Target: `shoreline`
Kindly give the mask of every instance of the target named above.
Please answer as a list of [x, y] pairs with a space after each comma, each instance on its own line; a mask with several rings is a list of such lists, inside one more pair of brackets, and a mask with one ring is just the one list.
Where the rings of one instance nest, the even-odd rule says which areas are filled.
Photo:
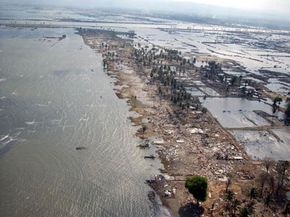
[[[209, 198], [203, 205], [206, 215], [220, 216], [220, 199], [224, 193], [225, 186], [228, 179], [228, 174], [232, 174], [232, 187], [238, 195], [242, 194], [244, 182], [252, 183], [255, 172], [260, 166], [261, 162], [251, 160], [245, 151], [243, 146], [238, 143], [231, 134], [222, 127], [209, 112], [202, 114], [199, 112], [184, 112], [179, 109], [174, 107], [167, 99], [162, 99], [158, 94], [158, 89], [156, 84], [150, 82], [148, 78], [148, 69], [139, 66], [134, 63], [131, 56], [134, 49], [127, 40], [122, 39], [99, 32], [97, 35], [91, 35], [81, 34], [85, 43], [93, 49], [105, 55], [108, 50], [116, 52], [117, 58], [108, 61], [106, 68], [107, 74], [116, 79], [115, 85], [122, 88], [114, 89], [116, 94], [119, 98], [126, 99], [131, 108], [131, 110], [137, 112], [139, 116], [131, 119], [132, 123], [141, 127], [135, 134], [144, 141], [148, 140], [157, 147], [159, 159], [164, 166], [164, 170], [160, 170], [162, 175], [146, 181], [155, 191], [160, 197], [163, 204], [168, 207], [174, 216], [179, 216], [179, 214], [188, 208], [188, 204], [192, 203], [192, 196], [184, 189], [184, 183], [187, 176], [194, 175], [202, 175], [207, 177], [209, 181]], [[201, 129], [203, 133], [190, 133], [189, 129]], [[177, 112], [180, 112], [184, 117], [176, 117]], [[228, 152], [227, 157], [221, 156], [223, 152]], [[214, 151], [213, 144], [218, 144]], [[192, 124], [189, 120], [195, 120]], [[107, 48], [101, 47], [106, 44]], [[243, 181], [239, 181], [242, 177]]]
[[[230, 133], [229, 128], [223, 127], [211, 113], [202, 107], [198, 97], [192, 97], [196, 108], [182, 104], [173, 103], [171, 90], [159, 80], [150, 75], [155, 65], [144, 60], [139, 61], [138, 57], [145, 57], [137, 53], [144, 48], [137, 47], [131, 39], [119, 37], [115, 31], [95, 30], [86, 32], [86, 29], [73, 28], [82, 38], [84, 43], [103, 57], [104, 72], [115, 80], [113, 90], [118, 98], [126, 100], [129, 107], [135, 114], [129, 118], [134, 126], [140, 126], [135, 135], [144, 142], [140, 144], [136, 144], [136, 148], [145, 149], [154, 146], [154, 150], [157, 149], [156, 154], [144, 157], [149, 161], [159, 158], [164, 168], [160, 169], [160, 174], [145, 181], [160, 197], [155, 197], [156, 194], [150, 191], [148, 195], [149, 200], [154, 203], [160, 198], [162, 202], [171, 212], [173, 216], [192, 216], [193, 212], [196, 216], [201, 216], [201, 211], [192, 196], [184, 187], [185, 180], [188, 176], [199, 175], [207, 177], [209, 182], [209, 191], [208, 200], [202, 204], [204, 216], [225, 216], [225, 211], [227, 187], [228, 183], [236, 198], [242, 202], [240, 208], [246, 207], [249, 202], [249, 190], [255, 186], [259, 190], [260, 179], [265, 169], [265, 161], [252, 159], [246, 151], [244, 145], [237, 141], [234, 135]], [[259, 216], [277, 216], [277, 202], [273, 209], [267, 208], [257, 198], [255, 208]], [[194, 75], [194, 81], [202, 81], [201, 70], [197, 67], [185, 64], [185, 69]], [[159, 56], [156, 63], [162, 66], [176, 65], [175, 60], [160, 60]], [[270, 131], [277, 125], [277, 120], [264, 130]], [[274, 117], [266, 113], [259, 115], [267, 120]], [[272, 176], [277, 179], [277, 172], [272, 164]], [[290, 178], [284, 190], [290, 190]], [[181, 69], [178, 78], [193, 78], [181, 76]], [[209, 87], [211, 83], [206, 83], [204, 87]], [[222, 93], [219, 97], [226, 97]], [[263, 199], [263, 191], [260, 199]], [[157, 200], [151, 200], [153, 196]], [[163, 206], [158, 203], [162, 210]], [[157, 47], [162, 50], [166, 48]], [[261, 127], [256, 126], [256, 130]]]
[[[265, 170], [263, 161], [252, 159], [246, 151], [244, 146], [230, 133], [229, 128], [223, 127], [209, 111], [203, 112], [201, 108], [197, 109], [182, 109], [170, 102], [168, 88], [161, 85], [159, 81], [152, 81], [150, 74], [153, 65], [139, 64], [134, 60], [134, 51], [138, 50], [130, 40], [118, 37], [116, 32], [108, 30], [95, 31], [90, 35], [79, 33], [86, 45], [103, 56], [105, 72], [115, 80], [113, 89], [118, 98], [126, 100], [131, 110], [139, 116], [128, 117], [134, 125], [140, 127], [135, 135], [145, 143], [155, 147], [159, 151], [152, 157], [160, 159], [164, 169], [160, 169], [161, 175], [149, 178], [146, 182], [160, 197], [162, 204], [169, 208], [173, 216], [188, 216], [188, 212], [193, 212], [200, 217], [199, 211], [194, 206], [196, 202], [184, 187], [186, 177], [193, 175], [199, 175], [206, 176], [209, 181], [209, 196], [207, 201], [202, 204], [205, 216], [224, 216], [225, 195], [227, 182], [231, 179], [231, 188], [239, 200], [243, 201], [247, 200], [250, 187], [259, 185], [259, 175]], [[262, 201], [258, 201], [257, 207], [259, 216], [280, 216], [276, 209], [263, 211]], [[272, 98], [277, 94], [263, 87], [263, 95]], [[214, 60], [218, 63], [220, 59], [211, 55], [210, 59], [206, 55], [200, 58], [206, 61]], [[36, 28], [72, 28], [77, 32], [78, 28], [72, 27], [49, 26], [45, 27], [41, 25]], [[276, 120], [269, 127], [265, 127], [265, 131], [270, 131], [279, 125]], [[273, 121], [273, 116], [263, 112], [260, 116]], [[28, 25], [10, 26], [12, 28], [33, 28]], [[195, 69], [190, 71], [196, 75], [202, 72]], [[290, 190], [290, 178], [286, 189]], [[196, 76], [198, 81], [202, 81], [202, 77]], [[147, 148], [137, 144], [136, 148]], [[279, 76], [278, 72], [268, 72]], [[213, 84], [205, 82], [207, 87]], [[150, 161], [151, 156], [144, 156]], [[222, 94], [216, 97], [226, 97]], [[108, 55], [112, 51], [114, 55]], [[280, 138], [273, 133], [274, 137]], [[152, 195], [148, 194], [149, 200]], [[155, 46], [162, 50], [162, 47]], [[118, 32], [121, 34], [126, 32]], [[258, 129], [259, 126], [253, 128]], [[275, 168], [273, 168], [275, 176]]]

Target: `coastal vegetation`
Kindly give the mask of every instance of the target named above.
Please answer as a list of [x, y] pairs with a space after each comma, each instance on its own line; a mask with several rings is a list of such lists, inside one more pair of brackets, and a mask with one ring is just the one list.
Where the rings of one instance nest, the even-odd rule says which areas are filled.
[[273, 114], [276, 113], [276, 112], [279, 108], [279, 106], [283, 100], [281, 97], [277, 96], [276, 96], [273, 101], [272, 108]]
[[289, 101], [286, 107], [285, 114], [285, 123], [286, 125], [290, 125], [290, 103]]
[[246, 197], [242, 198], [237, 196], [235, 192], [231, 189], [230, 185], [226, 187], [224, 197], [225, 201], [224, 204], [224, 208], [222, 212], [224, 216], [240, 216], [242, 217], [251, 216], [261, 212], [262, 209], [264, 216], [268, 216], [270, 210], [275, 211], [279, 210], [280, 214], [284, 215], [289, 214], [289, 200], [287, 200], [286, 193], [287, 193], [286, 178], [289, 174], [289, 161], [280, 161], [276, 162], [269, 158], [265, 158], [263, 161], [263, 166], [262, 170], [255, 180], [253, 181], [252, 185], [245, 187], [245, 193]]
[[[286, 164], [278, 163], [270, 159], [254, 164], [244, 152], [243, 148], [216, 122], [206, 108], [203, 108], [200, 101], [201, 97], [192, 95], [189, 89], [191, 79], [200, 80], [207, 86], [211, 87], [224, 96], [246, 97], [252, 99], [262, 96], [263, 91], [251, 87], [257, 84], [241, 76], [225, 74], [220, 63], [213, 61], [207, 61], [203, 67], [196, 67], [197, 60], [183, 57], [179, 51], [155, 46], [146, 46], [124, 40], [117, 37], [97, 35], [99, 48], [103, 55], [106, 65], [106, 72], [119, 80], [117, 84], [125, 87], [116, 93], [118, 97], [127, 99], [133, 110], [141, 116], [133, 122], [140, 127], [137, 134], [141, 139], [148, 140], [154, 137], [151, 144], [156, 144], [160, 149], [158, 153], [165, 168], [161, 171], [167, 175], [161, 175], [146, 181], [160, 195], [163, 202], [174, 209], [174, 214], [178, 213], [177, 207], [181, 204], [185, 205], [182, 209], [186, 209], [187, 204], [192, 204], [192, 195], [198, 202], [204, 202], [202, 206], [207, 214], [214, 216], [249, 216], [253, 215], [264, 216], [271, 215], [277, 211], [280, 215], [286, 208], [285, 194], [287, 189], [285, 184], [288, 171]], [[279, 98], [275, 100], [275, 108], [281, 104]], [[232, 172], [232, 177], [226, 177], [227, 172]], [[199, 176], [188, 177], [188, 174], [198, 174]], [[149, 144], [139, 147], [150, 148]], [[145, 154], [145, 159], [153, 156]], [[90, 43], [89, 37], [83, 36]], [[210, 97], [206, 93], [203, 98]]]
[[[0, 51], [4, 61], [0, 81], [4, 91], [0, 99], [2, 105], [0, 109], [3, 118], [0, 146], [13, 148], [12, 152], [3, 157], [3, 197], [6, 202], [0, 205], [4, 212], [3, 216], [17, 216], [23, 214], [34, 216], [67, 215], [85, 215], [152, 216], [169, 208], [173, 217], [206, 216], [247, 217], [290, 216], [290, 169], [288, 144], [290, 119], [290, 63], [290, 31], [249, 26], [250, 22], [230, 22], [226, 24], [215, 19], [196, 18], [194, 23], [177, 22], [167, 18], [182, 19], [183, 15], [169, 15], [122, 9], [75, 9], [63, 8], [50, 11], [41, 6], [32, 9], [18, 8], [11, 21], [5, 12], [2, 22], [3, 44]], [[82, 44], [78, 36], [73, 38], [72, 27], [83, 26], [77, 30], [91, 50]], [[220, 121], [220, 117], [233, 125], [228, 126]], [[28, 18], [20, 21], [17, 12]], [[30, 69], [29, 61], [38, 61]], [[145, 176], [150, 187], [143, 185]], [[25, 42], [20, 34], [25, 29]], [[112, 82], [116, 85], [114, 89], [116, 96], [112, 92]], [[48, 68], [38, 68], [39, 64], [44, 65]], [[42, 58], [39, 51], [47, 53]], [[32, 86], [39, 92], [30, 91]], [[97, 65], [94, 58], [97, 52]], [[48, 15], [42, 20], [43, 13]], [[119, 104], [117, 97], [123, 100]], [[212, 100], [213, 106], [207, 105]], [[101, 67], [99, 61], [102, 53]]]
[[208, 183], [207, 178], [200, 176], [191, 176], [193, 177], [189, 177], [186, 179], [185, 186], [188, 190], [193, 196], [197, 201], [197, 203], [206, 201], [208, 192]]

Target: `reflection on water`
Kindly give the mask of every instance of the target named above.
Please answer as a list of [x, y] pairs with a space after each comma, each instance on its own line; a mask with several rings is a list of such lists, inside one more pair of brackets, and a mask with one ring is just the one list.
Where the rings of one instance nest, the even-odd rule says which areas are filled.
[[268, 105], [263, 102], [254, 101], [241, 98], [208, 98], [206, 100], [200, 99], [205, 107], [215, 116], [224, 128], [235, 128], [230, 130], [230, 131], [237, 140], [239, 142], [244, 145], [248, 154], [255, 159], [261, 159], [268, 157], [278, 160], [286, 160], [290, 158], [290, 145], [289, 129], [273, 129], [271, 134], [267, 131], [249, 130], [242, 129], [249, 127], [266, 126], [270, 126], [269, 122], [253, 111], [258, 110], [271, 114], [272, 112], [271, 106]]
[[255, 159], [263, 159], [267, 157], [277, 160], [290, 160], [290, 142], [289, 129], [276, 129], [271, 131], [275, 134], [271, 134], [267, 131], [242, 131], [236, 130], [231, 132], [241, 144], [245, 145], [245, 148], [249, 155]]
[[255, 110], [259, 110], [264, 111], [271, 114], [271, 107], [263, 102], [253, 101], [241, 98], [208, 98], [203, 101], [203, 106], [207, 108], [217, 119], [223, 127], [230, 128], [236, 128], [249, 127], [269, 125], [269, 122], [254, 112]]
[[[135, 148], [138, 141], [133, 136], [136, 129], [130, 125], [128, 118], [130, 114], [126, 103], [118, 99], [112, 90], [111, 80], [102, 71], [100, 57], [83, 44], [81, 37], [74, 34], [73, 30], [55, 29], [45, 29], [37, 30], [0, 28], [0, 67], [0, 119], [0, 187], [0, 210], [1, 216], [55, 216], [133, 216], [152, 216], [151, 205], [147, 198], [148, 187], [144, 184], [144, 180], [156, 172], [153, 166], [143, 159], [144, 152]], [[61, 41], [54, 39], [45, 39], [46, 36], [60, 36], [67, 33], [67, 38]], [[76, 151], [77, 146], [85, 146], [85, 150]]]

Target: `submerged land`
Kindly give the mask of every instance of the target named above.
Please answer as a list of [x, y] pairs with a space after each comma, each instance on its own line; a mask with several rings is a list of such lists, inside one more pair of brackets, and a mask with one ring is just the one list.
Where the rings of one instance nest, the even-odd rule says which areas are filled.
[[[200, 215], [200, 210], [193, 205], [191, 196], [184, 187], [186, 178], [193, 175], [200, 175], [209, 178], [209, 199], [202, 205], [205, 209], [205, 215], [216, 216], [223, 216], [227, 213], [224, 208], [227, 202], [225, 198], [227, 193], [226, 188], [230, 185], [240, 202], [240, 206], [246, 208], [251, 202], [249, 194], [251, 188], [259, 188], [259, 175], [263, 170], [264, 164], [262, 160], [253, 160], [247, 153], [244, 146], [229, 131], [234, 129], [224, 128], [204, 106], [203, 108], [201, 101], [212, 95], [193, 96], [187, 91], [189, 87], [197, 88], [200, 83], [204, 84], [203, 88], [213, 88], [218, 93], [217, 98], [228, 96], [232, 97], [233, 102], [238, 97], [242, 98], [247, 95], [245, 100], [251, 100], [253, 93], [244, 93], [238, 89], [240, 85], [231, 85], [228, 90], [221, 84], [209, 76], [215, 76], [214, 72], [210, 75], [210, 69], [195, 66], [194, 62], [185, 58], [176, 50], [167, 49], [157, 46], [150, 46], [134, 43], [133, 39], [121, 37], [119, 36], [134, 37], [134, 35], [97, 30], [79, 29], [79, 33], [83, 36], [85, 43], [98, 52], [102, 53], [104, 70], [111, 76], [117, 79], [115, 83], [118, 87], [115, 91], [118, 97], [127, 100], [131, 107], [138, 115], [131, 118], [132, 122], [140, 127], [136, 135], [144, 141], [138, 147], [145, 149], [154, 146], [158, 148], [158, 154], [164, 166], [161, 175], [146, 181], [160, 195], [164, 204], [169, 207], [174, 216], [187, 216]], [[279, 139], [271, 130], [282, 128], [287, 130], [286, 126], [279, 121], [277, 117], [262, 113], [263, 118], [271, 120], [271, 124], [267, 126], [242, 127], [235, 129], [240, 131], [264, 131]], [[261, 201], [255, 203], [257, 216], [272, 216], [277, 209], [266, 208]], [[267, 88], [254, 84], [260, 87], [260, 92], [254, 93], [262, 99], [272, 94]], [[218, 62], [228, 63], [224, 60], [207, 57], [208, 64], [217, 64], [212, 67], [219, 67]], [[156, 156], [144, 156], [153, 159]], [[229, 80], [235, 77], [231, 76]]]
[[[228, 26], [185, 22], [181, 23], [154, 17], [139, 18], [136, 22], [136, 16], [124, 16], [117, 22], [111, 17], [106, 21], [89, 16], [91, 20], [84, 20], [88, 14], [82, 13], [80, 18], [41, 21], [37, 20], [20, 21], [2, 20], [3, 28], [28, 28], [32, 32], [39, 28], [73, 28], [82, 38], [85, 44], [102, 56], [102, 69], [115, 81], [114, 93], [122, 100], [126, 100], [130, 107], [132, 116], [128, 117], [138, 129], [135, 135], [140, 139], [134, 148], [140, 149], [148, 163], [160, 159], [162, 166], [160, 173], [144, 180], [152, 189], [148, 194], [149, 200], [156, 205], [159, 196], [173, 216], [283, 216], [288, 209], [287, 194], [290, 190], [289, 175], [290, 143], [288, 120], [285, 114], [290, 95], [290, 32], [286, 30], [277, 30], [236, 25]], [[184, 185], [186, 178], [195, 175], [207, 177], [209, 184], [208, 199], [199, 206]], [[66, 35], [62, 34], [52, 38], [44, 35], [42, 39], [47, 41], [69, 40]], [[78, 151], [87, 152], [86, 145], [74, 147]]]

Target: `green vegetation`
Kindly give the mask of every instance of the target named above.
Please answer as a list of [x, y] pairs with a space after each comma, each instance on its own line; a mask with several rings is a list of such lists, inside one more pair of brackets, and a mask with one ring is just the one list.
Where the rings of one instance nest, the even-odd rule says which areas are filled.
[[230, 216], [236, 216], [236, 215], [239, 210], [241, 203], [238, 199], [235, 198], [235, 194], [232, 190], [228, 190], [225, 195], [225, 201], [226, 199], [225, 208], [226, 213]]
[[173, 105], [179, 108], [182, 110], [191, 108], [196, 110], [200, 107], [199, 105], [200, 103], [197, 97], [193, 97], [190, 93], [187, 92], [182, 81], [181, 82], [179, 78], [185, 74], [187, 70], [191, 70], [194, 69], [194, 62], [196, 62], [196, 58], [192, 61], [188, 59], [182, 58], [180, 53], [176, 50], [164, 49], [160, 49], [155, 48], [149, 49], [145, 47], [139, 47], [139, 49], [135, 49], [133, 56], [137, 65], [152, 66], [150, 73], [150, 82], [155, 83], [158, 87], [158, 95], [162, 98], [166, 99], [170, 99]]
[[[235, 194], [232, 190], [228, 190], [225, 195], [224, 215], [227, 216], [236, 217], [234, 216], [246, 217], [251, 216], [254, 212], [254, 208], [255, 202], [253, 199], [248, 202], [246, 201], [242, 201], [238, 199], [237, 199]], [[253, 195], [254, 193], [255, 197], [257, 193], [255, 188], [252, 188], [250, 193], [252, 198]]]
[[290, 101], [287, 105], [285, 113], [285, 123], [286, 125], [290, 125]]
[[202, 202], [206, 201], [207, 197], [208, 189], [208, 183], [207, 178], [200, 176], [193, 176], [186, 179], [186, 181], [185, 186], [188, 190], [194, 197], [198, 202]]
[[257, 188], [253, 187], [252, 187], [250, 191], [250, 198], [252, 199], [256, 199], [258, 196], [258, 192]]
[[254, 212], [254, 207], [255, 203], [253, 202], [251, 202], [245, 205], [245, 206], [241, 208], [240, 213], [240, 217], [246, 217], [251, 216]]
[[273, 114], [276, 113], [276, 112], [279, 108], [279, 106], [283, 100], [281, 97], [277, 96], [276, 96], [273, 101], [272, 108]]
[[223, 212], [221, 213], [225, 216], [233, 217], [238, 216], [242, 217], [255, 216], [255, 212], [259, 213], [261, 209], [267, 210], [274, 213], [278, 213], [287, 216], [290, 211], [290, 201], [287, 200], [286, 194], [288, 190], [287, 183], [287, 178], [289, 175], [290, 164], [289, 161], [280, 161], [276, 162], [270, 158], [265, 158], [263, 161], [263, 170], [252, 184], [246, 187], [244, 192], [248, 192], [242, 196], [235, 193], [230, 187], [230, 182], [226, 184], [226, 189], [224, 195]]

